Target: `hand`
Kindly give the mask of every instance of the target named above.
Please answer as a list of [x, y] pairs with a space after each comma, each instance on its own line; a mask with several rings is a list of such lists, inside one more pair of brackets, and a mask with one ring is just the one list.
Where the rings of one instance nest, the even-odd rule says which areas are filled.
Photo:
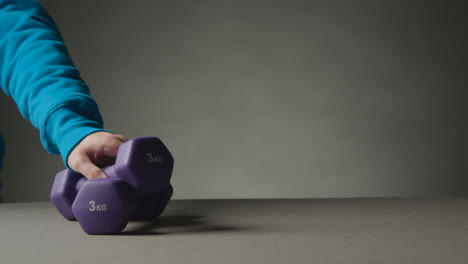
[[90, 134], [86, 137], [77, 145], [75, 147], [69, 155], [67, 161], [68, 165], [71, 169], [84, 175], [88, 180], [99, 178], [107, 178], [106, 174], [98, 167], [103, 167], [113, 165], [120, 145], [128, 140], [124, 136], [101, 131]]

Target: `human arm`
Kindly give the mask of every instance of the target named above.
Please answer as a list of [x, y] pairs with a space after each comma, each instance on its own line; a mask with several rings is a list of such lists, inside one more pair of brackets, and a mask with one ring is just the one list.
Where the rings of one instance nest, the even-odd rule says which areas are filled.
[[[44, 147], [49, 153], [61, 155], [64, 163], [67, 167], [83, 174], [88, 178], [105, 177], [105, 174], [90, 169], [92, 165], [100, 160], [99, 155], [112, 159], [116, 154], [118, 147], [123, 141], [122, 136], [104, 132], [103, 121], [96, 103], [90, 93], [87, 85], [82, 79], [78, 70], [74, 65], [69, 55], [61, 35], [56, 25], [50, 16], [36, 0], [0, 0], [0, 86], [16, 103], [23, 117], [30, 121], [34, 127], [39, 128], [41, 141]], [[111, 151], [99, 152], [103, 144], [108, 144]], [[93, 148], [89, 146], [89, 142], [95, 142], [96, 138], [100, 139], [99, 144]], [[95, 158], [89, 158], [92, 153]]]

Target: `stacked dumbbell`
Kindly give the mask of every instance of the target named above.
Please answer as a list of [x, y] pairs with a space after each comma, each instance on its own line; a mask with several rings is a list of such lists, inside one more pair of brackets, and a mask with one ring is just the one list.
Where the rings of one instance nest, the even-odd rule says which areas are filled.
[[170, 183], [174, 161], [172, 156], [161, 140], [155, 137], [142, 137], [133, 139], [121, 144], [116, 159], [115, 165], [105, 168], [104, 173], [110, 178], [89, 180], [80, 174], [67, 170], [57, 173], [51, 190], [50, 199], [61, 214], [68, 220], [77, 220], [85, 232], [89, 234], [110, 234], [119, 232], [124, 229], [130, 219], [136, 219], [145, 220], [157, 217], [163, 212], [173, 193], [173, 189]]

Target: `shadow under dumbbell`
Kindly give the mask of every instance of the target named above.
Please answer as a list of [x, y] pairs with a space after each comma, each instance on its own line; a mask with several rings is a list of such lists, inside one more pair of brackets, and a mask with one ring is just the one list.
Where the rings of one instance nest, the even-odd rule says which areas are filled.
[[203, 219], [203, 217], [199, 215], [169, 215], [165, 216], [161, 216], [155, 220], [147, 221], [131, 221], [125, 230], [115, 235], [166, 235], [184, 233], [196, 233], [219, 232], [233, 232], [246, 230], [246, 228], [210, 223]]

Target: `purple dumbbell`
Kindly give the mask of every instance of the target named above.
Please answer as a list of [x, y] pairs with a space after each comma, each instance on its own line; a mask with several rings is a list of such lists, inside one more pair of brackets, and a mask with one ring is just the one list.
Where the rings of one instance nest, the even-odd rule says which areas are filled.
[[[170, 153], [161, 141], [155, 137], [144, 137], [130, 140], [120, 146], [115, 165], [109, 167], [104, 170], [109, 179], [97, 179], [89, 181], [80, 174], [67, 170], [62, 171], [57, 174], [52, 187], [50, 198], [60, 213], [67, 219], [71, 220], [76, 218], [86, 233], [91, 234], [109, 234], [119, 232], [125, 227], [129, 219], [150, 219], [160, 215], [172, 196], [173, 189], [169, 182], [171, 177], [173, 163], [173, 159]], [[145, 162], [141, 162], [143, 158]]]

